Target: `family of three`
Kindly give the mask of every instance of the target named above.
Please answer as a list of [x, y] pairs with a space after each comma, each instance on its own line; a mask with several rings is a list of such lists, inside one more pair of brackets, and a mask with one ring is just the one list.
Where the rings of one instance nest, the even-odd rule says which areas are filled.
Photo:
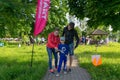
[[[61, 72], [62, 62], [64, 62], [63, 70], [66, 75], [67, 72], [71, 72], [71, 68], [73, 60], [74, 50], [78, 45], [79, 43], [79, 38], [77, 32], [74, 28], [75, 24], [72, 22], [71, 22], [65, 27], [64, 27], [62, 35], [62, 37], [59, 37], [59, 30], [58, 28], [54, 28], [56, 29], [48, 35], [48, 39], [47, 43], [46, 47], [47, 45], [47, 51], [49, 59], [48, 64], [49, 62], [49, 72], [52, 73], [57, 70], [58, 74], [57, 72], [56, 76], [59, 76], [60, 70]], [[53, 69], [52, 64], [52, 55], [54, 55], [55, 63], [54, 62], [55, 66], [55, 69]], [[68, 69], [66, 65], [67, 63], [67, 57], [69, 54], [69, 66]], [[59, 60], [59, 64], [58, 61], [58, 52], [60, 57]], [[74, 39], [76, 39], [76, 43], [74, 46]]]

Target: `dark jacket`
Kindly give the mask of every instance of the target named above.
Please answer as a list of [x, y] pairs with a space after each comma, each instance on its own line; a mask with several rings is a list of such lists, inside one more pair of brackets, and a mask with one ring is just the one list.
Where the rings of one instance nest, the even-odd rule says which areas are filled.
[[74, 42], [74, 37], [76, 39], [76, 43], [75, 48], [77, 47], [79, 43], [79, 39], [77, 31], [74, 29], [68, 30], [68, 28], [66, 26], [63, 30], [62, 36], [65, 36], [65, 42], [66, 44], [70, 44]]

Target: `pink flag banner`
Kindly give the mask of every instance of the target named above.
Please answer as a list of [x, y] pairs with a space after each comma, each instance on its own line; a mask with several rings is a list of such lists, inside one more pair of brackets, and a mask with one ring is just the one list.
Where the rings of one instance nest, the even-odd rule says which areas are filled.
[[46, 25], [47, 20], [48, 16], [48, 12], [50, 5], [50, 0], [38, 0], [37, 8], [36, 12], [36, 16], [34, 30], [34, 36], [36, 36], [42, 32]]

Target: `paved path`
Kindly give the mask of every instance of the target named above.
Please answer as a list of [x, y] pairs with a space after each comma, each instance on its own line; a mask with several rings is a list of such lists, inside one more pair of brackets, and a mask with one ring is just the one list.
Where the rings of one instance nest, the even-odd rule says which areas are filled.
[[[45, 80], [91, 80], [90, 77], [89, 73], [84, 69], [78, 66], [78, 62], [76, 58], [74, 57], [72, 68], [72, 72], [70, 73], [64, 74], [61, 72], [59, 77], [54, 76], [57, 74], [52, 74], [48, 72], [46, 74], [44, 78], [42, 79]], [[69, 61], [68, 62], [69, 64]]]

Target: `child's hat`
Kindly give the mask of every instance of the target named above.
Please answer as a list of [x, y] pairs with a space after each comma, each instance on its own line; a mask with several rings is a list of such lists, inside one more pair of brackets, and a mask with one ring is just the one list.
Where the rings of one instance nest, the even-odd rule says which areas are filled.
[[62, 41], [65, 41], [65, 37], [60, 37], [61, 42]]

